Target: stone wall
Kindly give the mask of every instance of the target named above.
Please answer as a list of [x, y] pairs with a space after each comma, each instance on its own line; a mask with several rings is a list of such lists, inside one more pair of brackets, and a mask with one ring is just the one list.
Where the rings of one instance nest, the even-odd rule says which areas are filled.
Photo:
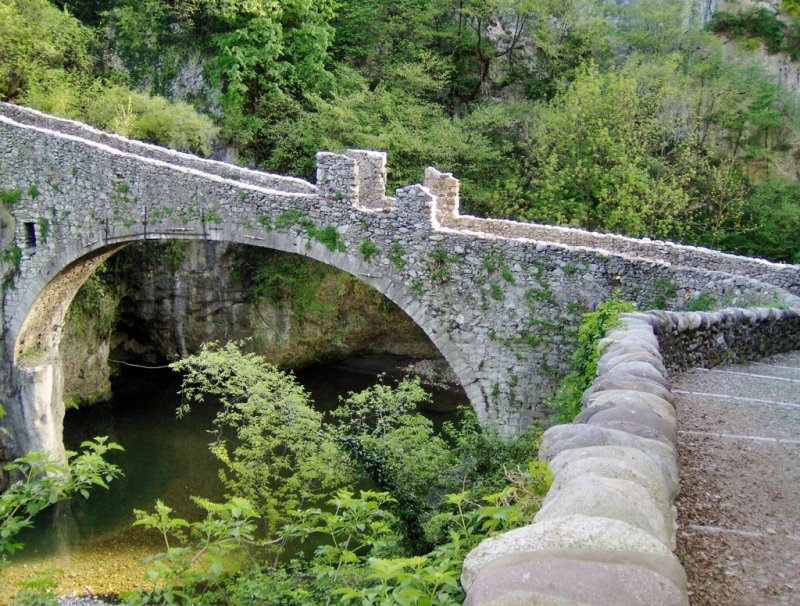
[[[83, 125], [0, 104], [0, 190], [19, 192], [19, 200], [11, 207], [13, 238], [6, 251], [20, 254], [19, 266], [6, 265], [2, 318], [7, 373], [26, 360], [59, 365], [57, 349], [66, 308], [82, 282], [101, 261], [129, 242], [154, 239], [204, 240], [245, 244], [305, 255], [357, 276], [396, 303], [425, 333], [450, 364], [481, 419], [513, 434], [544, 413], [542, 405], [567, 370], [580, 315], [616, 292], [646, 308], [656, 303], [678, 309], [701, 295], [732, 305], [800, 302], [800, 268], [694, 248], [583, 231], [461, 216], [458, 212], [458, 179], [429, 168], [424, 184], [401, 188], [392, 199], [385, 195], [385, 156], [374, 152], [318, 153], [317, 185], [291, 179], [285, 187], [266, 174], [270, 187], [260, 184], [256, 173], [113, 137], [106, 139]], [[24, 409], [18, 391], [0, 395]], [[10, 410], [9, 416], [23, 422], [22, 410]]]
[[543, 436], [539, 457], [548, 462], [555, 480], [532, 524], [482, 541], [466, 558], [462, 576], [469, 606], [497, 606], [521, 603], [542, 604], [689, 605], [686, 576], [675, 554], [676, 512], [673, 502], [678, 489], [679, 471], [676, 444], [676, 414], [667, 378], [669, 373], [696, 366], [708, 366], [800, 348], [800, 311], [779, 309], [728, 309], [711, 313], [681, 313], [659, 312], [623, 314], [621, 327], [609, 332], [599, 343], [598, 377], [583, 396], [583, 410], [572, 424], [552, 427]]

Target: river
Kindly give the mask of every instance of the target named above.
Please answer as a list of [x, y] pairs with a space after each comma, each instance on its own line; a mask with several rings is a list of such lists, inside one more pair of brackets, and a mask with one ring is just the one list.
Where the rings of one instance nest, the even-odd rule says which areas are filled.
[[[124, 470], [124, 477], [114, 480], [108, 490], [94, 489], [89, 499], [77, 498], [46, 511], [36, 519], [36, 526], [21, 537], [26, 546], [5, 571], [0, 603], [6, 603], [9, 589], [39, 570], [54, 569], [60, 594], [113, 593], [130, 589], [141, 583], [144, 573], [140, 563], [146, 555], [162, 549], [157, 537], [132, 527], [134, 509], [151, 509], [158, 498], [176, 510], [176, 515], [192, 519], [200, 513], [188, 497], [194, 495], [221, 500], [224, 491], [217, 476], [218, 464], [208, 449], [209, 431], [215, 411], [214, 401], [195, 407], [182, 420], [175, 417], [180, 377], [169, 370], [140, 370], [125, 368], [113, 381], [113, 400], [67, 412], [64, 425], [64, 437], [67, 448], [76, 450], [84, 439], [102, 435], [124, 446], [126, 452], [114, 454], [112, 460]], [[318, 408], [323, 411], [335, 408], [341, 395], [366, 388], [376, 382], [376, 376], [354, 371], [341, 365], [315, 365], [296, 371], [297, 379], [310, 393]], [[433, 394], [436, 409], [449, 412], [426, 412], [436, 426], [457, 416], [454, 410], [466, 397], [450, 391], [436, 390]]]

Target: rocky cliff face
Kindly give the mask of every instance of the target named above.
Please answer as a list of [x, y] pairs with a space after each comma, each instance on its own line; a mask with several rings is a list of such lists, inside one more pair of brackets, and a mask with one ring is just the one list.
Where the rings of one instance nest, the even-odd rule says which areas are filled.
[[[83, 324], [66, 331], [61, 348], [65, 379], [65, 399], [83, 402], [100, 401], [110, 394], [108, 357], [140, 364], [160, 364], [197, 351], [204, 341], [248, 340], [245, 348], [263, 355], [273, 363], [284, 366], [297, 366], [314, 360], [342, 358], [365, 351], [403, 355], [419, 358], [439, 358], [439, 353], [424, 334], [402, 311], [357, 279], [299, 256], [287, 263], [286, 254], [258, 249], [245, 250], [221, 243], [196, 243], [132, 246], [110, 260], [106, 282], [112, 282], [119, 298], [114, 331], [105, 338], [101, 332], [85, 326], [91, 319], [84, 317]], [[284, 274], [287, 266], [303, 269], [295, 274], [294, 295], [286, 285], [277, 294], [267, 295], [257, 280], [290, 279]]]

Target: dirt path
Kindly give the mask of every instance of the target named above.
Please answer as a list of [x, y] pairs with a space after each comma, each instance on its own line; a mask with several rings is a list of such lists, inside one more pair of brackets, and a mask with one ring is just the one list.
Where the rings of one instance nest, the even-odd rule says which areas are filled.
[[774, 356], [761, 362], [707, 370], [693, 370], [676, 378], [672, 386], [678, 398], [679, 448], [682, 477], [678, 505], [679, 516], [678, 551], [688, 573], [690, 596], [693, 606], [733, 606], [800, 605], [800, 352]]

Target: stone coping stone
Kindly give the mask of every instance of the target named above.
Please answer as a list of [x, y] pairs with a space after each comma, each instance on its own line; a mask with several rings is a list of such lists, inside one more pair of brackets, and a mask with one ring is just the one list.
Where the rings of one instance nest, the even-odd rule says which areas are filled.
[[495, 606], [530, 605], [557, 606], [568, 604], [596, 606], [688, 606], [688, 599], [684, 591], [668, 578], [649, 568], [635, 563], [625, 563], [550, 557], [511, 562], [482, 572], [471, 587], [465, 606]]
[[672, 506], [658, 501], [646, 488], [631, 480], [611, 478], [596, 474], [587, 473], [578, 476], [551, 488], [534, 520], [536, 523], [577, 514], [620, 520], [649, 533], [671, 549], [675, 547], [675, 516]]
[[592, 384], [584, 393], [582, 397], [582, 403], [586, 404], [587, 400], [594, 394], [599, 392], [613, 390], [628, 390], [638, 392], [651, 393], [670, 402], [674, 405], [676, 398], [669, 390], [662, 385], [648, 381], [636, 380], [622, 380], [608, 379], [601, 377]]
[[463, 587], [468, 590], [482, 568], [501, 557], [520, 552], [536, 551], [545, 549], [586, 548], [613, 551], [631, 551], [668, 557], [673, 553], [664, 543], [650, 534], [628, 523], [615, 519], [574, 514], [528, 525], [485, 539], [466, 555], [462, 569], [461, 582]]
[[592, 425], [620, 429], [636, 435], [677, 445], [677, 436], [674, 427], [657, 413], [651, 411], [620, 406], [616, 406], [598, 412], [590, 416], [586, 423]]
[[520, 552], [501, 557], [487, 564], [479, 573], [479, 577], [485, 573], [495, 569], [541, 559], [557, 558], [593, 562], [603, 562], [613, 564], [629, 564], [641, 566], [662, 575], [683, 591], [688, 589], [687, 575], [683, 566], [678, 558], [672, 553], [666, 556], [662, 555], [620, 550], [613, 551], [581, 547], [577, 548], [544, 549], [533, 552]]
[[668, 372], [663, 363], [661, 356], [645, 351], [626, 351], [620, 348], [616, 348], [601, 356], [598, 362], [597, 371], [599, 376], [603, 376], [610, 370], [620, 364], [628, 362], [643, 362], [649, 364], [655, 368], [662, 376], [666, 377]]
[[668, 389], [669, 383], [663, 374], [650, 364], [645, 362], [624, 362], [613, 367], [604, 373], [603, 378], [610, 379], [618, 379], [627, 380], [632, 377], [634, 380], [643, 379], [657, 383]]
[[618, 446], [635, 448], [656, 462], [671, 484], [678, 484], [678, 474], [677, 453], [674, 446], [661, 441], [651, 439], [614, 429], [585, 424], [578, 425], [558, 425], [547, 430], [543, 435], [540, 443], [539, 458], [544, 461], [549, 461], [564, 450], [596, 446]]
[[593, 394], [589, 397], [584, 405], [584, 409], [581, 414], [593, 409], [606, 409], [617, 406], [634, 409], [645, 410], [658, 414], [675, 429], [677, 425], [677, 415], [675, 407], [669, 402], [658, 396], [644, 392], [639, 392], [628, 390], [608, 390]]
[[625, 348], [629, 349], [636, 348], [637, 351], [645, 351], [654, 355], [660, 354], [660, 348], [655, 336], [649, 337], [641, 330], [636, 334], [618, 333], [613, 336], [606, 336], [599, 341], [597, 345], [597, 351], [601, 356], [614, 350], [620, 348]]
[[664, 506], [671, 506], [677, 491], [677, 486], [658, 464], [652, 458], [635, 448], [615, 446], [594, 446], [583, 448], [570, 449], [561, 452], [548, 463], [554, 477], [552, 489], [557, 489], [559, 485], [583, 474], [592, 474], [606, 477], [633, 481], [645, 488], [654, 499]]
[[656, 336], [654, 333], [652, 325], [643, 325], [641, 326], [622, 326], [611, 330], [606, 333], [605, 338], [612, 339], [620, 339], [618, 338], [628, 339], [634, 337], [650, 342], [656, 346], [658, 346], [658, 341]]

